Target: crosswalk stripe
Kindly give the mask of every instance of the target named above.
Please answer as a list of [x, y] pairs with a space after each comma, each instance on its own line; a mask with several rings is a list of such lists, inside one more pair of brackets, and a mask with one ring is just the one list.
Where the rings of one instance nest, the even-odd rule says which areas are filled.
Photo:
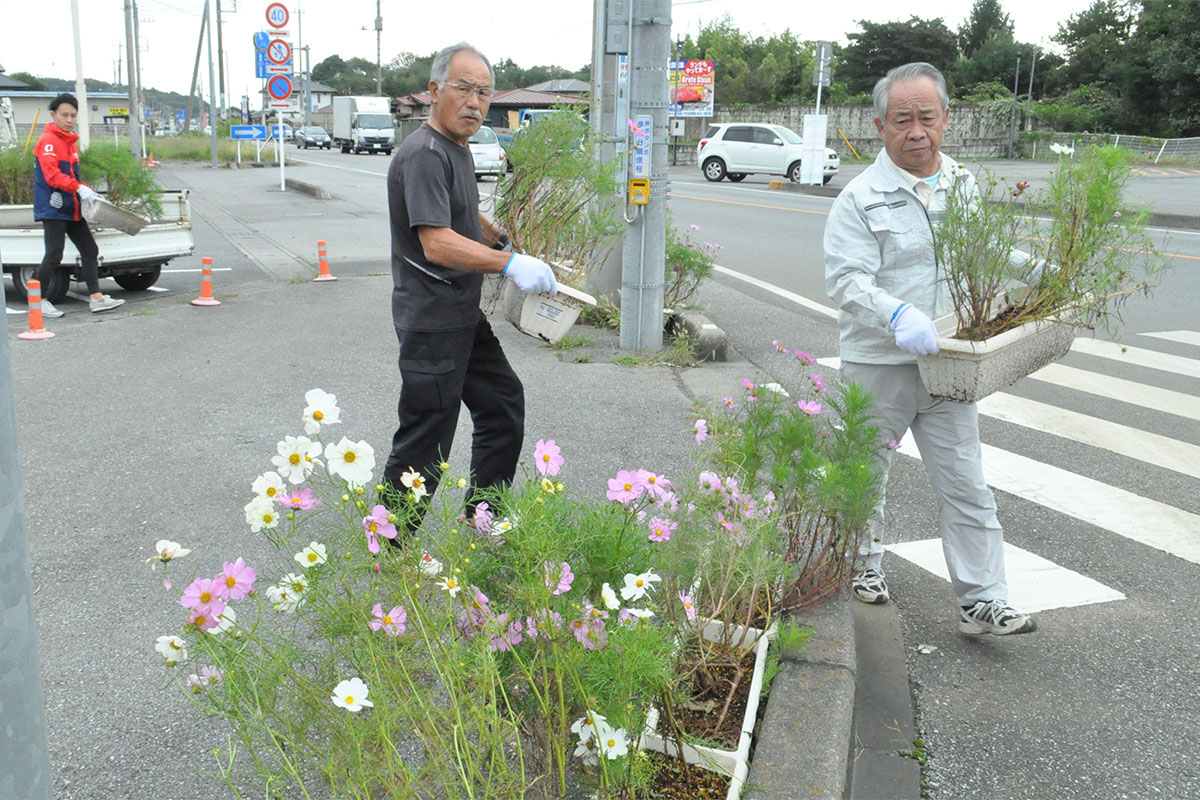
[[[982, 444], [984, 473], [988, 484], [993, 487], [1196, 564], [1200, 564], [1200, 516], [1152, 499], [986, 444]], [[899, 452], [920, 460], [920, 455], [910, 430], [903, 438]]]
[[[1028, 613], [1126, 599], [1124, 594], [1079, 573], [1056, 564], [1033, 553], [1006, 542], [1003, 546], [1009, 603], [1016, 609]], [[940, 538], [886, 545], [885, 548], [948, 582], [949, 576]]]
[[978, 402], [979, 412], [1001, 420], [1103, 449], [1137, 460], [1200, 479], [1200, 447], [1168, 437], [1028, 399], [1000, 392], [984, 398]]
[[1081, 353], [1124, 362], [1132, 366], [1146, 367], [1196, 378], [1200, 378], [1200, 361], [1183, 357], [1140, 348], [1123, 346], [1113, 342], [1077, 337], [1072, 344], [1072, 350]]
[[1139, 333], [1138, 335], [1152, 337], [1175, 342], [1196, 346], [1200, 346], [1200, 331], [1182, 330], [1168, 331]]
[[1053, 363], [1029, 375], [1031, 379], [1108, 398], [1161, 412], [1177, 415], [1200, 421], [1200, 397], [1072, 367], [1057, 363]]

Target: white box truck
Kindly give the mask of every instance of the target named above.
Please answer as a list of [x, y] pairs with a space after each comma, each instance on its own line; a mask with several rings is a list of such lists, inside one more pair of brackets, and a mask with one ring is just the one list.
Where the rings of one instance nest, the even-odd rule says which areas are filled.
[[342, 153], [381, 152], [389, 155], [395, 147], [395, 131], [389, 107], [389, 99], [385, 97], [335, 96], [333, 100], [333, 145], [341, 148]]

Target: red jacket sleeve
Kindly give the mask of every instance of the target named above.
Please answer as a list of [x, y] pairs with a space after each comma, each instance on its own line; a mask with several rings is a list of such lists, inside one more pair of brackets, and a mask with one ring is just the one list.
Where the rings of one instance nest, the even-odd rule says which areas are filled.
[[47, 135], [38, 141], [36, 157], [41, 168], [43, 176], [49, 185], [57, 189], [76, 192], [81, 183], [68, 173], [64, 173], [60, 167], [60, 161], [65, 159], [69, 161], [70, 153], [59, 152], [64, 148], [61, 144], [57, 143]]

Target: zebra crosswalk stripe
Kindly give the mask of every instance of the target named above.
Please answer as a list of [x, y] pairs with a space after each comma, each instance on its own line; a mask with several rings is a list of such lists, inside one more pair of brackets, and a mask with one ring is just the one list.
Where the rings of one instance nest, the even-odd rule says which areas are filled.
[[1068, 366], [1058, 363], [1053, 363], [1028, 376], [1032, 379], [1165, 413], [1200, 421], [1200, 397], [1123, 379], [1100, 373]]
[[1200, 347], [1200, 331], [1180, 330], [1174, 331], [1166, 331], [1141, 333], [1140, 335], [1196, 346]]
[[1071, 351], [1123, 362], [1133, 366], [1141, 366], [1200, 379], [1200, 360], [1140, 348], [1124, 346], [1113, 342], [1084, 338], [1076, 338], [1072, 345]]

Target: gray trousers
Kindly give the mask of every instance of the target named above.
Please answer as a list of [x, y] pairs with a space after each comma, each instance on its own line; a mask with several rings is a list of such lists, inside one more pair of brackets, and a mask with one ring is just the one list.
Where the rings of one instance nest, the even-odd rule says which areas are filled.
[[[961, 605], [968, 605], [978, 600], [1007, 599], [1002, 542], [1003, 532], [996, 515], [995, 499], [983, 476], [977, 406], [931, 398], [923, 385], [916, 365], [882, 365], [842, 362], [841, 380], [857, 383], [873, 396], [875, 419], [881, 438], [899, 441], [910, 428], [939, 503], [941, 537], [952, 588]], [[883, 447], [877, 458], [883, 482], [878, 504], [868, 526], [868, 538], [859, 553], [866, 556], [866, 566], [880, 567], [885, 545], [897, 540], [885, 534], [885, 489], [893, 450]], [[928, 538], [920, 532], [905, 539]]]

